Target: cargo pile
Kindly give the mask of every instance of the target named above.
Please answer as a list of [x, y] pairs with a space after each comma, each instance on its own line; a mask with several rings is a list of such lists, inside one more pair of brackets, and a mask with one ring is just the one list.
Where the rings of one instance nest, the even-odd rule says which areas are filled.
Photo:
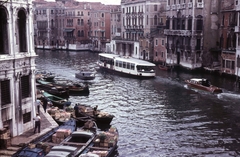
[[53, 134], [52, 138], [52, 142], [56, 144], [60, 144], [65, 138], [69, 136], [72, 132], [70, 129], [58, 129], [55, 134]]
[[0, 149], [5, 149], [11, 145], [10, 132], [9, 128], [7, 127], [9, 126], [4, 126], [4, 128], [0, 129]]
[[70, 119], [72, 114], [70, 113], [72, 112], [68, 112], [64, 110], [62, 110], [57, 107], [53, 107], [47, 110], [47, 111], [55, 120], [64, 122], [69, 120]]
[[118, 140], [118, 136], [119, 136], [116, 128], [115, 127], [111, 127], [108, 131], [103, 132], [98, 135], [97, 136], [97, 137], [94, 142], [95, 147], [96, 146], [109, 148], [107, 147], [113, 147], [115, 144], [116, 146], [116, 144]]

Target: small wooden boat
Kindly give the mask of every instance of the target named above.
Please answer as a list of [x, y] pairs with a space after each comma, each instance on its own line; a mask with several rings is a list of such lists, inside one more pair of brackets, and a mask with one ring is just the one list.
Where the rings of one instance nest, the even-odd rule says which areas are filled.
[[100, 156], [107, 157], [114, 156], [117, 152], [117, 144], [119, 135], [117, 130], [115, 127], [111, 127], [108, 131], [101, 132], [97, 134], [97, 135], [91, 143], [83, 152], [79, 157], [92, 156]]
[[65, 157], [72, 156], [79, 156], [89, 145], [93, 140], [95, 136], [95, 134], [89, 131], [81, 130], [77, 130], [79, 131], [75, 131], [68, 137], [61, 142], [60, 145], [52, 147], [48, 154], [47, 153], [46, 157], [59, 156], [67, 156]]
[[76, 130], [76, 122], [74, 119], [70, 119], [70, 120], [64, 123], [60, 126], [52, 130], [36, 139], [27, 146], [24, 147], [17, 151], [13, 156], [13, 157], [31, 156], [35, 156], [42, 157], [46, 155], [50, 150], [52, 146], [57, 145], [60, 143], [74, 131]]
[[[114, 115], [98, 110], [97, 111], [97, 106], [94, 108], [89, 106], [83, 105], [78, 104], [78, 109], [79, 109], [77, 114], [76, 116], [76, 120], [81, 121], [76, 123], [84, 123], [87, 118], [88, 119], [95, 121], [99, 128], [100, 127], [101, 129], [101, 126], [110, 126], [110, 124], [112, 120], [114, 117]], [[83, 119], [84, 121], [82, 121]]]
[[66, 110], [68, 109], [62, 110], [64, 109], [60, 109], [57, 107], [53, 107], [55, 106], [52, 107], [47, 109], [47, 111], [52, 118], [60, 125], [64, 124], [66, 122], [70, 120], [68, 119], [71, 119], [73, 111], [71, 110]]
[[72, 84], [67, 86], [69, 93], [69, 95], [75, 96], [88, 95], [89, 95], [90, 91], [89, 90], [89, 86], [87, 85], [84, 86], [76, 83]]
[[37, 83], [36, 87], [41, 90], [43, 90], [53, 95], [64, 98], [69, 98], [69, 94], [68, 89], [62, 86], [63, 85], [58, 85], [51, 82], [46, 81], [41, 79], [37, 79], [36, 81]]
[[50, 101], [52, 102], [53, 106], [56, 106], [61, 109], [65, 108], [66, 106], [70, 106], [71, 102], [69, 101], [67, 101], [67, 99], [62, 98], [48, 93], [44, 91], [42, 91], [41, 94]]
[[54, 85], [61, 86], [67, 90], [69, 95], [72, 96], [82, 96], [89, 95], [89, 86], [87, 85], [82, 84], [74, 82], [67, 80], [56, 80], [55, 82], [54, 80]]
[[208, 79], [202, 78], [193, 78], [189, 80], [184, 81], [186, 82], [188, 86], [198, 89], [206, 91], [213, 93], [222, 93], [222, 89], [213, 85], [211, 85], [210, 81]]
[[165, 65], [158, 65], [158, 68], [161, 70], [167, 71], [170, 70], [170, 67], [169, 67]]
[[47, 81], [53, 81], [55, 77], [55, 75], [53, 73], [44, 71], [43, 72], [39, 71], [37, 71], [36, 74], [36, 78], [39, 79], [43, 79]]
[[75, 73], [75, 77], [79, 79], [86, 80], [91, 80], [95, 79], [95, 72], [89, 71], [81, 71], [77, 73]]

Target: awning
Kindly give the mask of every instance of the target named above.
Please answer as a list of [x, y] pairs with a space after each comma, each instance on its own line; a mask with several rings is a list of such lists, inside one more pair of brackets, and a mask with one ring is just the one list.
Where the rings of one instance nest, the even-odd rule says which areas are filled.
[[71, 29], [67, 28], [69, 29], [64, 29], [64, 32], [71, 32], [75, 30], [73, 29]]

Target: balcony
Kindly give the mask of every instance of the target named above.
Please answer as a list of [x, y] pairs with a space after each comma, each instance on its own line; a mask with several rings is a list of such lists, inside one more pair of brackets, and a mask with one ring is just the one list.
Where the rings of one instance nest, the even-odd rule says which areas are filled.
[[193, 3], [191, 2], [188, 3], [188, 8], [192, 8], [193, 7]]
[[203, 8], [204, 7], [204, 3], [202, 2], [197, 2], [197, 8]]
[[169, 35], [184, 36], [191, 36], [192, 34], [193, 33], [189, 30], [173, 30], [165, 29], [164, 32], [165, 35]]
[[240, 33], [240, 26], [235, 26], [235, 33]]

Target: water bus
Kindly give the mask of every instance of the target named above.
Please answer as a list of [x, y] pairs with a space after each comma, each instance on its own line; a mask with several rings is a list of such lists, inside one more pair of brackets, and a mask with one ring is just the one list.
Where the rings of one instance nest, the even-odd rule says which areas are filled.
[[155, 77], [155, 69], [156, 65], [150, 62], [144, 60], [133, 58], [129, 56], [122, 56], [115, 54], [104, 53], [100, 53], [99, 56], [99, 60], [98, 64], [101, 70], [102, 69], [109, 70], [115, 72], [128, 75], [140, 77]]

